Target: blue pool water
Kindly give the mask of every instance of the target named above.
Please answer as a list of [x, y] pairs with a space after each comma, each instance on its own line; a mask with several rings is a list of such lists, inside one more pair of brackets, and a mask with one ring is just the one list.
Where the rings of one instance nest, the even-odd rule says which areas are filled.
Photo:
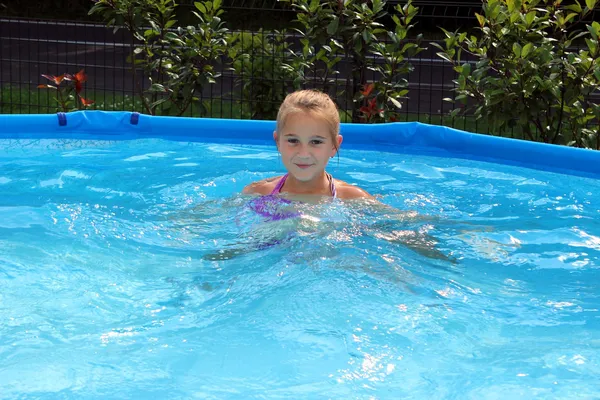
[[344, 149], [328, 170], [337, 178], [358, 184], [395, 209], [376, 208], [353, 201], [295, 205], [305, 218], [266, 224], [244, 206], [247, 198], [238, 194], [246, 184], [284, 171], [272, 146], [188, 143], [158, 140], [106, 141], [1, 139], [0, 150], [0, 398], [73, 399], [117, 398], [296, 399], [553, 399], [600, 398], [600, 181], [475, 161]]

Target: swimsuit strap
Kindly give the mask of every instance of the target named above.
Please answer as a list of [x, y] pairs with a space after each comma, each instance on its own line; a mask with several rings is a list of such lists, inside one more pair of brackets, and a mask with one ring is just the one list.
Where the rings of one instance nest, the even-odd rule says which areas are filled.
[[275, 195], [280, 193], [281, 189], [283, 186], [288, 176], [288, 174], [285, 174], [279, 181], [276, 186], [271, 193], [271, 195]]
[[[279, 181], [271, 193], [271, 195], [274, 195], [279, 194], [288, 177], [288, 174], [285, 174]], [[335, 183], [333, 177], [328, 173], [326, 173], [327, 178], [329, 182], [329, 185], [331, 193], [333, 198], [337, 198], [337, 193]]]
[[336, 187], [334, 182], [334, 178], [328, 173], [326, 173], [328, 179], [330, 183], [330, 190], [333, 198], [336, 198], [337, 196]]

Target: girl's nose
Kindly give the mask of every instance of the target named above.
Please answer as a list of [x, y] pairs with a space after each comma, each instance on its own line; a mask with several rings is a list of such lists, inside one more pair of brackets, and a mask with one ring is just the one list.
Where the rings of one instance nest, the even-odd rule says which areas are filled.
[[298, 152], [298, 156], [303, 158], [306, 157], [306, 158], [310, 157], [310, 153], [308, 147], [303, 145], [302, 145], [299, 150]]

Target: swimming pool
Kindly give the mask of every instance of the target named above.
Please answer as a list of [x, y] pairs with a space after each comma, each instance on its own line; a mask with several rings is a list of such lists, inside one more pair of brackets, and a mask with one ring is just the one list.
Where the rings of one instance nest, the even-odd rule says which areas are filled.
[[3, 398], [430, 398], [596, 398], [600, 396], [600, 223], [599, 153], [477, 136], [415, 124], [341, 127], [345, 140], [339, 160], [334, 159], [329, 170], [336, 178], [355, 182], [400, 211], [360, 207], [352, 203], [325, 202], [317, 205], [297, 205], [306, 218], [264, 224], [244, 206], [246, 199], [237, 194], [248, 182], [281, 173], [283, 169], [269, 140], [273, 123], [132, 117], [131, 113], [68, 113], [66, 126], [59, 126], [57, 116], [0, 117], [0, 353], [0, 392]]

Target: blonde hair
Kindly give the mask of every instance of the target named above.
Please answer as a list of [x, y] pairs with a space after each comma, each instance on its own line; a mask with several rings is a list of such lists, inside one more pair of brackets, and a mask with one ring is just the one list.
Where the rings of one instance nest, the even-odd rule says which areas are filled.
[[287, 95], [280, 107], [277, 116], [276, 128], [277, 132], [281, 132], [285, 125], [287, 118], [292, 114], [300, 112], [305, 112], [323, 120], [328, 126], [334, 145], [337, 150], [337, 136], [339, 135], [340, 123], [339, 113], [336, 105], [328, 95], [322, 92], [315, 90], [300, 90]]

